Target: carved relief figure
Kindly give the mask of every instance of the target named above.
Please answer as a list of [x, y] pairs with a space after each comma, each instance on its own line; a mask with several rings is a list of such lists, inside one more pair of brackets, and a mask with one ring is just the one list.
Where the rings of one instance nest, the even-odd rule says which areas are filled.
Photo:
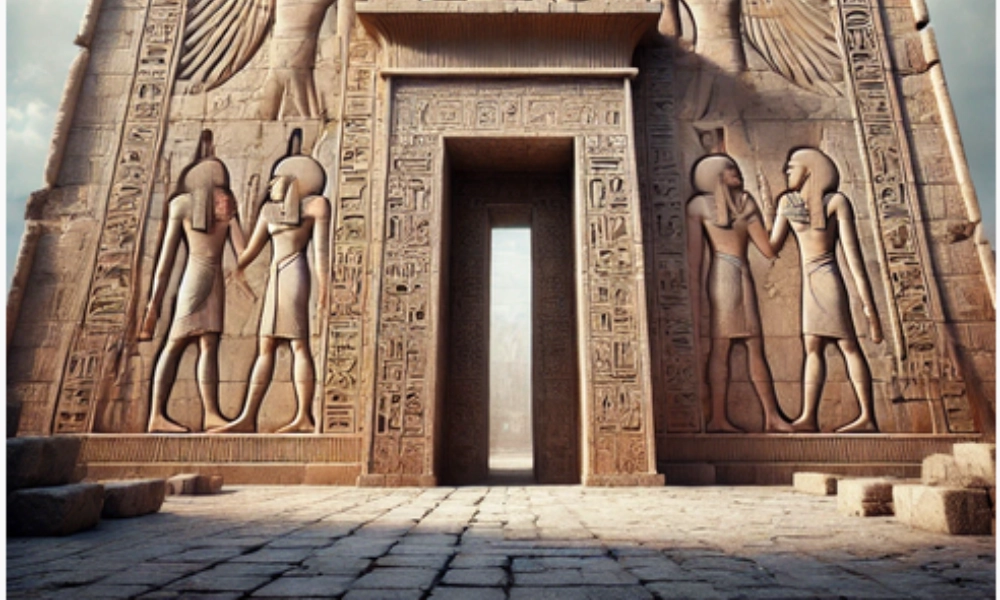
[[[689, 263], [689, 286], [696, 327], [700, 325], [700, 297], [706, 282], [710, 309], [711, 343], [708, 372], [712, 414], [706, 427], [709, 432], [742, 432], [726, 416], [726, 397], [728, 388], [730, 356], [734, 341], [742, 341], [746, 346], [751, 380], [764, 410], [766, 432], [791, 432], [791, 427], [783, 418], [778, 408], [770, 371], [764, 357], [762, 334], [754, 286], [750, 271], [747, 252], [751, 241], [767, 258], [774, 258], [755, 200], [745, 190], [742, 175], [733, 158], [723, 154], [705, 156], [694, 166], [693, 185], [698, 193], [687, 203], [687, 252]], [[702, 281], [703, 252], [706, 240], [711, 254], [708, 264], [707, 282]]]
[[312, 118], [321, 115], [313, 75], [319, 31], [327, 12], [336, 0], [190, 0], [184, 35], [184, 54], [181, 59], [178, 79], [192, 82], [191, 92], [210, 90], [224, 83], [242, 69], [256, 54], [270, 29], [272, 34], [268, 52], [269, 69], [263, 83], [259, 111], [260, 118], [269, 120], [292, 116]]
[[295, 130], [289, 145], [289, 154], [274, 167], [270, 184], [270, 200], [263, 207], [246, 249], [239, 257], [237, 269], [245, 269], [260, 254], [269, 238], [272, 245], [272, 258], [259, 331], [259, 350], [252, 372], [245, 406], [236, 421], [212, 431], [217, 433], [254, 432], [260, 406], [271, 383], [278, 340], [288, 340], [292, 350], [293, 379], [297, 408], [293, 421], [280, 429], [277, 433], [308, 433], [316, 430], [311, 413], [316, 381], [314, 364], [309, 343], [309, 303], [312, 278], [306, 256], [307, 245], [313, 241], [318, 283], [318, 315], [326, 309], [328, 291], [330, 203], [322, 194], [326, 181], [325, 172], [316, 160], [301, 154], [301, 130]]
[[177, 294], [176, 309], [166, 342], [157, 360], [152, 385], [152, 400], [148, 432], [184, 433], [189, 429], [167, 417], [166, 406], [176, 375], [176, 368], [184, 350], [191, 341], [198, 340], [197, 384], [204, 407], [204, 428], [218, 427], [226, 422], [219, 409], [218, 394], [218, 345], [223, 326], [224, 305], [223, 252], [228, 238], [237, 254], [244, 251], [244, 239], [237, 217], [236, 202], [230, 187], [228, 171], [224, 163], [215, 157], [211, 131], [205, 130], [202, 135], [196, 160], [182, 171], [176, 191], [168, 201], [168, 215], [164, 237], [157, 262], [150, 298], [139, 334], [139, 340], [151, 340], [161, 312], [164, 296], [173, 270], [178, 248], [183, 240], [187, 248], [187, 259]]
[[799, 245], [802, 273], [802, 331], [806, 354], [803, 381], [803, 412], [793, 425], [798, 431], [818, 431], [817, 409], [826, 377], [825, 346], [835, 342], [845, 358], [848, 375], [859, 401], [861, 413], [857, 419], [836, 430], [840, 432], [857, 432], [877, 430], [873, 408], [872, 382], [869, 367], [859, 345], [851, 316], [848, 294], [836, 259], [836, 247], [840, 243], [869, 323], [871, 340], [876, 343], [882, 342], [882, 330], [864, 264], [856, 231], [852, 203], [839, 191], [839, 171], [830, 157], [815, 148], [793, 150], [785, 167], [789, 190], [781, 196], [770, 241], [776, 253], [782, 248], [790, 229], [795, 235]]

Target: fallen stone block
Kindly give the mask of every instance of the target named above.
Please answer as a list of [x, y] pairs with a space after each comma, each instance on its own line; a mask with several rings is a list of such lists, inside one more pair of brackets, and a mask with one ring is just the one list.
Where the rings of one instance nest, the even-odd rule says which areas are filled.
[[971, 485], [978, 487], [995, 487], [996, 473], [995, 444], [975, 443], [960, 443], [953, 446], [953, 455], [958, 469], [971, 481]]
[[993, 519], [987, 492], [981, 489], [970, 489], [910, 484], [902, 484], [893, 487], [893, 496], [896, 518], [911, 527], [934, 532], [956, 535], [990, 535], [993, 527]]
[[793, 474], [793, 487], [795, 491], [811, 495], [826, 496], [836, 495], [838, 481], [841, 476], [824, 473], [814, 472], [797, 472]]
[[74, 474], [82, 442], [80, 438], [65, 436], [54, 436], [50, 437], [24, 437], [7, 439], [7, 492], [21, 489], [63, 485], [75, 482]]
[[159, 511], [164, 501], [166, 493], [166, 481], [162, 479], [149, 479], [145, 480], [104, 482], [104, 502], [101, 517], [106, 518], [129, 518], [154, 513]]
[[196, 489], [195, 493], [199, 495], [208, 495], [220, 493], [223, 486], [223, 477], [220, 475], [214, 475], [208, 476], [200, 474], [196, 482]]
[[166, 495], [194, 495], [196, 491], [197, 480], [200, 475], [194, 474], [180, 474], [171, 477], [166, 480]]
[[91, 483], [75, 484], [51, 487], [24, 489], [12, 492], [7, 497], [7, 524], [9, 536], [56, 536], [67, 535], [94, 527], [100, 519], [104, 498], [104, 489], [102, 485]]
[[216, 494], [221, 491], [223, 484], [223, 477], [220, 475], [181, 474], [171, 477], [166, 481], [167, 491], [167, 495], [201, 495]]
[[861, 478], [857, 479], [842, 479], [838, 482], [837, 499], [838, 512], [846, 515], [867, 517], [893, 514], [892, 499], [892, 487], [899, 481], [885, 478]]

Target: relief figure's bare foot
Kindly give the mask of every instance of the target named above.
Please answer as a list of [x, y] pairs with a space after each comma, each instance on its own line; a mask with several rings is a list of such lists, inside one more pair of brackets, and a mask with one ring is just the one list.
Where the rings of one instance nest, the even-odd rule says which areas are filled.
[[877, 427], [870, 417], [867, 415], [862, 415], [852, 422], [835, 430], [838, 433], [877, 433], [878, 431]]
[[179, 424], [164, 415], [154, 415], [150, 417], [147, 429], [149, 433], [186, 433], [191, 430], [187, 427]]
[[212, 428], [207, 430], [208, 433], [215, 434], [240, 433], [256, 433], [256, 428], [255, 423], [250, 419], [241, 417], [232, 422], [225, 422], [221, 425]]
[[802, 416], [792, 422], [791, 427], [794, 432], [803, 432], [814, 433], [819, 431], [818, 424], [815, 418]]
[[792, 424], [789, 423], [779, 416], [775, 416], [772, 418], [767, 418], [765, 422], [765, 432], [772, 433], [791, 433], [796, 431]]
[[277, 433], [315, 433], [315, 426], [310, 417], [308, 415], [303, 417], [297, 417], [289, 424], [278, 429]]
[[710, 433], [745, 433], [744, 430], [734, 425], [724, 418], [717, 419], [712, 418], [706, 426], [706, 431]]
[[219, 413], [212, 413], [210, 412], [205, 414], [204, 425], [205, 431], [211, 431], [228, 425], [230, 421], [226, 419]]

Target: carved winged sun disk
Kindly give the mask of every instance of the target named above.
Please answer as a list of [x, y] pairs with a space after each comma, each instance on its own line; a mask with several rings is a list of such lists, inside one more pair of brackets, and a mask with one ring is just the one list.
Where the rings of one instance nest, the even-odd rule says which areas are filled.
[[277, 0], [189, 0], [188, 12], [184, 30], [183, 50], [178, 71], [178, 79], [188, 81], [194, 84], [189, 91], [210, 90], [226, 82], [249, 62], [259, 49], [272, 23]]
[[741, 0], [741, 17], [744, 36], [749, 44], [754, 48], [774, 71], [793, 83], [807, 90], [830, 96], [839, 96], [843, 93], [836, 84], [844, 80], [842, 55], [830, 13], [817, 5], [815, 0]]

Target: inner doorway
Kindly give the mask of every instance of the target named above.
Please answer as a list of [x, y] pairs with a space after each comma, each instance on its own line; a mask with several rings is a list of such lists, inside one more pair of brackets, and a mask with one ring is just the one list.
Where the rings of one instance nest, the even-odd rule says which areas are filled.
[[[441, 482], [448, 485], [553, 483], [580, 483], [580, 408], [573, 233], [573, 139], [527, 138], [460, 138], [446, 141], [446, 219], [448, 272], [441, 275], [446, 284], [444, 353], [445, 391], [442, 403]], [[530, 343], [508, 351], [530, 353], [520, 362], [529, 381], [506, 381], [495, 376], [491, 392], [491, 373], [504, 358], [490, 328], [491, 317], [504, 308], [490, 302], [505, 291], [491, 288], [495, 239], [518, 230], [527, 238], [527, 265], [531, 287], [528, 296]], [[530, 443], [504, 448], [495, 438], [506, 418], [508, 429], [526, 429]], [[498, 406], [490, 398], [506, 394], [510, 401]], [[500, 451], [491, 456], [491, 446]]]

